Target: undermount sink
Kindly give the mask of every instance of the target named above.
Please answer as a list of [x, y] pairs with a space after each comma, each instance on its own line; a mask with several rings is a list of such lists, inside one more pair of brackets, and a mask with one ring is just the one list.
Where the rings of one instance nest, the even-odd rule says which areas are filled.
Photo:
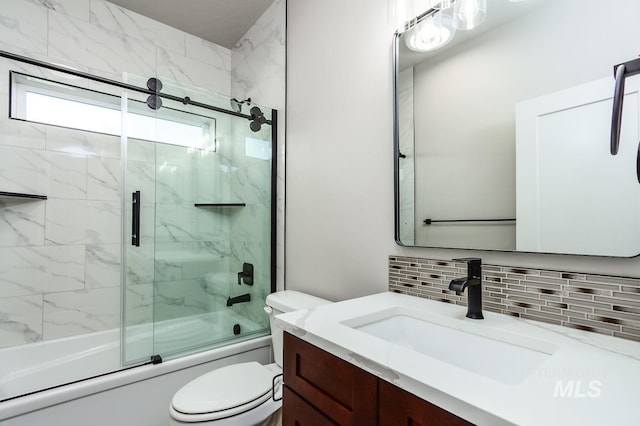
[[[556, 350], [555, 346], [547, 342], [525, 339], [520, 336], [483, 326], [483, 320], [460, 319], [397, 308], [392, 308], [384, 311], [343, 321], [341, 324], [378, 338], [395, 345], [423, 354], [441, 361], [503, 383], [513, 385], [520, 383], [543, 364]], [[473, 324], [468, 321], [478, 321]]]

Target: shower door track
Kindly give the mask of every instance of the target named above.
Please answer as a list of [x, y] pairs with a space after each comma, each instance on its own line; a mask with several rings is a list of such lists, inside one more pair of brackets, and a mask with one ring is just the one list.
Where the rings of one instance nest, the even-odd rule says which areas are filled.
[[45, 391], [49, 391], [67, 386], [85, 382], [89, 380], [110, 376], [119, 373], [134, 369], [143, 366], [160, 364], [153, 358], [159, 355], [155, 355], [150, 357], [151, 359], [148, 361], [126, 367], [122, 368], [122, 369], [91, 376], [84, 378], [56, 385], [26, 393], [13, 396], [0, 400], [0, 403], [2, 403], [45, 392]]
[[[0, 50], [0, 56], [9, 59], [67, 74], [97, 82], [102, 83], [145, 94], [158, 96], [167, 99], [180, 102], [186, 105], [191, 105], [225, 114], [243, 118], [251, 121], [255, 118], [250, 115], [244, 114], [207, 104], [195, 101], [187, 97], [182, 98], [177, 96], [158, 92], [150, 89], [120, 82], [88, 73], [63, 67], [50, 63], [27, 57], [2, 50]], [[266, 120], [266, 124], [272, 125], [272, 120]]]

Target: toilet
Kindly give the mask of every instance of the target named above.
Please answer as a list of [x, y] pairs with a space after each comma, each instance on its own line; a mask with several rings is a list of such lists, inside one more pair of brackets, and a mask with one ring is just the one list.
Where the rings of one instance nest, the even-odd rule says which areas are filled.
[[[251, 362], [235, 364], [216, 369], [196, 378], [177, 391], [170, 404], [170, 425], [188, 425], [193, 424], [204, 425], [227, 426], [274, 425], [279, 424], [281, 401], [274, 401], [272, 387], [274, 377], [282, 373], [283, 345], [283, 329], [274, 324], [273, 317], [281, 313], [316, 307], [330, 302], [326, 300], [295, 291], [286, 290], [267, 295], [265, 309], [269, 315], [275, 363], [267, 365]], [[275, 394], [277, 399], [281, 397], [280, 380], [276, 380]]]

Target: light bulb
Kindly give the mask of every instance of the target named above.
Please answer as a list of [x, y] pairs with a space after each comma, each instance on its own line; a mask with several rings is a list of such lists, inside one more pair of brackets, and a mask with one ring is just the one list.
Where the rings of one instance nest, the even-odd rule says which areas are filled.
[[453, 25], [452, 18], [439, 11], [425, 18], [420, 22], [409, 32], [406, 35], [405, 43], [409, 49], [420, 52], [431, 51], [443, 47], [450, 42], [455, 34], [455, 28]]
[[454, 4], [454, 24], [457, 29], [466, 30], [470, 30], [481, 24], [485, 20], [487, 7], [486, 0], [457, 0]]

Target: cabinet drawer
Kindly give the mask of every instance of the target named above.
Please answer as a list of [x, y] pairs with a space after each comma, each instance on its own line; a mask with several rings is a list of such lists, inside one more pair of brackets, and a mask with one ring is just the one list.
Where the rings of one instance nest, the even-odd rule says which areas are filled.
[[400, 426], [404, 425], [409, 426], [441, 426], [446, 425], [454, 426], [473, 425], [461, 418], [406, 391], [399, 388], [383, 380], [379, 380], [379, 426]]
[[283, 412], [282, 423], [283, 426], [336, 426], [338, 425], [330, 420], [311, 405], [302, 399], [294, 392], [289, 389], [289, 387], [285, 386], [283, 396], [283, 403], [286, 408]]
[[[377, 378], [345, 361], [318, 348], [286, 332], [284, 339], [284, 382], [296, 393], [304, 399], [311, 402], [319, 411], [323, 413], [333, 421], [341, 425], [377, 425]], [[285, 404], [284, 411], [288, 410]]]

